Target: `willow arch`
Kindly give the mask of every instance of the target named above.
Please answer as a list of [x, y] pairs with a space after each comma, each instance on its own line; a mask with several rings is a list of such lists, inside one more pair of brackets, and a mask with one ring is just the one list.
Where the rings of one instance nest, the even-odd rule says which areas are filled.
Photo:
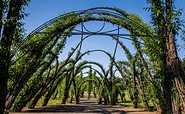
[[[102, 7], [96, 7], [98, 8], [93, 8], [85, 10], [75, 11], [60, 15], [46, 22], [34, 30], [25, 38], [12, 55], [13, 55], [21, 48], [28, 46], [27, 42], [32, 39], [39, 36], [39, 34], [43, 34], [50, 35], [45, 38], [51, 38], [62, 35], [67, 29], [72, 28], [76, 26], [81, 23], [91, 21], [102, 21], [114, 24], [126, 29], [126, 30], [130, 31], [132, 36], [141, 36], [150, 38], [154, 37], [154, 34], [146, 27], [145, 27], [138, 22], [131, 18], [131, 14], [126, 13], [126, 12], [116, 8]], [[90, 32], [85, 34], [98, 35], [105, 35], [116, 36], [118, 35], [107, 33], [101, 33], [98, 31], [94, 32]], [[72, 35], [79, 34], [81, 33], [70, 33], [67, 35]], [[53, 25], [55, 25], [58, 27], [53, 28], [52, 29]], [[47, 29], [51, 30], [48, 33]], [[65, 20], [65, 22], [63, 21], [61, 20]], [[125, 35], [126, 34], [122, 35], [125, 36]], [[81, 32], [83, 31], [78, 31]]]
[[[27, 48], [25, 49], [25, 53], [30, 52], [30, 51], [34, 53], [35, 51], [39, 53], [41, 51], [36, 49], [39, 48], [44, 51], [45, 47], [44, 46], [52, 42], [54, 46], [58, 43], [56, 42], [62, 42], [61, 48], [63, 48], [65, 44], [65, 39], [66, 41], [67, 37], [74, 34], [72, 32], [78, 24], [90, 21], [99, 21], [111, 23], [126, 29], [131, 32], [131, 35], [138, 36], [149, 37], [153, 37], [152, 33], [146, 28], [142, 26], [136, 21], [131, 18], [130, 15], [123, 11], [115, 8], [101, 7], [97, 7], [99, 8], [93, 8], [86, 10], [77, 11], [68, 13], [57, 17], [52, 19], [40, 26], [28, 35], [24, 40], [18, 47], [12, 55], [13, 57], [18, 51], [18, 50], [22, 48], [22, 49]], [[93, 32], [89, 31], [88, 34], [91, 35], [107, 35], [113, 37], [118, 36], [115, 34], [109, 34], [109, 32], [105, 33], [101, 33], [100, 31]], [[11, 107], [12, 104], [6, 106]], [[17, 93], [12, 93], [16, 96]], [[62, 35], [62, 39], [61, 41], [61, 37]]]

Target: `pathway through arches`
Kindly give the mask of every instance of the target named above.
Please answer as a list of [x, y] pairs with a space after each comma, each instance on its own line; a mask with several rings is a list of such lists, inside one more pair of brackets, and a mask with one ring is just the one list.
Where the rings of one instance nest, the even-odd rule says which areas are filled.
[[139, 108], [137, 109], [130, 107], [117, 106], [109, 105], [99, 105], [95, 102], [97, 102], [97, 99], [95, 98], [91, 98], [89, 99], [85, 98], [81, 98], [80, 100], [80, 104], [71, 103], [63, 105], [50, 105], [43, 107], [37, 107], [34, 109], [24, 109], [23, 112], [19, 113], [9, 113], [12, 114], [41, 114], [39, 113], [46, 114], [159, 114], [156, 112], [152, 112], [144, 110]]

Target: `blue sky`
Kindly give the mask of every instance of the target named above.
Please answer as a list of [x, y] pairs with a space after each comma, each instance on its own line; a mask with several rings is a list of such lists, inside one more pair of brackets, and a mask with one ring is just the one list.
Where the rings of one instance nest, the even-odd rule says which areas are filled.
[[[23, 22], [25, 23], [25, 27], [27, 31], [27, 33], [29, 33], [45, 22], [61, 14], [63, 14], [72, 11], [82, 10], [91, 8], [96, 7], [116, 7], [121, 9], [129, 13], [134, 13], [140, 16], [144, 21], [144, 22], [149, 23], [150, 21], [150, 13], [144, 10], [143, 8], [150, 6], [146, 3], [146, 0], [31, 0], [31, 1], [28, 7], [26, 7], [26, 13], [29, 13], [29, 16], [24, 19]], [[112, 53], [114, 49], [115, 43], [111, 38], [99, 37], [95, 36], [86, 40], [83, 46], [83, 51], [89, 50], [92, 49], [102, 49], [106, 50], [111, 53]], [[109, 62], [109, 58], [104, 54], [100, 53], [94, 53], [85, 57], [84, 59], [97, 61], [98, 62], [105, 65], [105, 67], [108, 66]], [[61, 55], [61, 60], [65, 58], [67, 56], [67, 52], [79, 42], [80, 36], [79, 37], [75, 36], [76, 37], [69, 38], [67, 42], [66, 47]], [[98, 30], [98, 24], [100, 28], [102, 23], [98, 23], [94, 22], [92, 23], [87, 23], [87, 27], [92, 30]], [[118, 52], [116, 55], [117, 59], [125, 59], [125, 55], [122, 50], [118, 46]], [[183, 8], [185, 5], [185, 1], [183, 0], [175, 0], [176, 2], [176, 7], [179, 8]], [[135, 51], [130, 41], [126, 40], [124, 42], [127, 47], [130, 48], [133, 53], [135, 52]], [[184, 50], [181, 49], [179, 56], [184, 59], [185, 55]], [[177, 44], [181, 44], [183, 43], [179, 40], [178, 40]], [[183, 13], [183, 18], [185, 17]]]
[[147, 22], [149, 19], [149, 13], [143, 10], [143, 8], [148, 6], [148, 4], [144, 1], [146, 0], [31, 0], [30, 4], [29, 5], [26, 9], [26, 12], [31, 14], [25, 19], [26, 25], [27, 23], [26, 28], [28, 28], [28, 32], [30, 32], [30, 30], [33, 30], [40, 25], [45, 22], [61, 14], [66, 13], [70, 11], [74, 11], [87, 9], [95, 7], [116, 7], [126, 11], [129, 13], [134, 13], [138, 14]]

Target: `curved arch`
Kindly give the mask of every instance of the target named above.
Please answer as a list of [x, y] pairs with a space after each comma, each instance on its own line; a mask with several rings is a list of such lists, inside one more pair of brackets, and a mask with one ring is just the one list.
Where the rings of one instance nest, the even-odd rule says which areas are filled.
[[[58, 35], [62, 33], [67, 29], [71, 27], [75, 26], [81, 23], [91, 21], [103, 21], [118, 25], [128, 30], [128, 31], [132, 32], [133, 35], [138, 36], [142, 35], [146, 36], [153, 37], [153, 34], [139, 23], [136, 21], [135, 21], [128, 16], [130, 15], [121, 10], [116, 8], [102, 7], [96, 7], [98, 8], [93, 8], [85, 10], [76, 11], [67, 13], [56, 17], [48, 21], [37, 28], [30, 33], [18, 47], [15, 51], [15, 53], [24, 45], [25, 45], [27, 41], [33, 37], [35, 35], [43, 33], [46, 34], [53, 34], [53, 37]], [[46, 29], [51, 28], [54, 24], [58, 24], [58, 26], [49, 32], [46, 31]], [[62, 19], [67, 19], [65, 20], [71, 19], [71, 18], [73, 19], [64, 23], [63, 23]], [[138, 30], [139, 31], [144, 34], [138, 34]], [[95, 32], [91, 33], [94, 34], [94, 33]]]

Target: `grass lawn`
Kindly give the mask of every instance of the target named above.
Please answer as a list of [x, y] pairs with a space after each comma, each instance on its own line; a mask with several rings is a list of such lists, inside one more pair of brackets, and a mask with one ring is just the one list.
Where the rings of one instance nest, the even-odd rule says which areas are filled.
[[[48, 105], [54, 105], [61, 104], [62, 100], [60, 99], [50, 99], [48, 103]], [[43, 99], [40, 99], [37, 104], [37, 106], [41, 106], [43, 101]]]
[[[127, 101], [125, 102], [119, 103], [117, 104], [125, 107], [133, 107], [133, 105], [131, 101]], [[138, 103], [138, 107], [141, 108], [143, 107], [142, 103]]]

